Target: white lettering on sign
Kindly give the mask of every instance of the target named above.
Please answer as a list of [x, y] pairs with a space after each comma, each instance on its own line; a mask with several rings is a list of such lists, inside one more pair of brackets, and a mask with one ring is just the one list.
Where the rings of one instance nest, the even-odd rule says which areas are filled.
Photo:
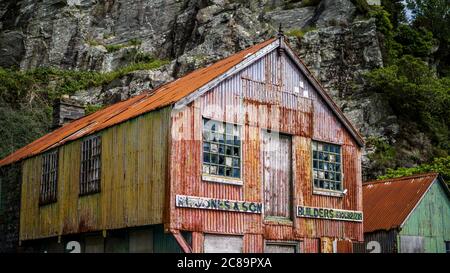
[[262, 204], [257, 202], [238, 201], [236, 200], [220, 199], [200, 197], [189, 196], [181, 195], [176, 195], [176, 206], [179, 207], [201, 209], [218, 210], [249, 213], [254, 213], [258, 214], [262, 213]]

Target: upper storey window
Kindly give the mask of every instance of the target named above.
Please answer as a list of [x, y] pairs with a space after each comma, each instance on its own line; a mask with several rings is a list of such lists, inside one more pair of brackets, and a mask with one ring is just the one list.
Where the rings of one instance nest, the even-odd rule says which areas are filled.
[[342, 175], [341, 170], [342, 166], [341, 147], [338, 145], [323, 142], [313, 141], [312, 144], [313, 157], [312, 155], [313, 163], [313, 173], [314, 187], [320, 189], [339, 191], [343, 190], [342, 189]]
[[218, 176], [226, 178], [239, 179], [241, 178], [241, 126], [234, 124], [222, 122], [204, 118], [203, 121], [203, 160], [202, 171], [204, 175], [214, 176]]
[[42, 205], [52, 203], [57, 200], [57, 190], [58, 168], [58, 150], [55, 150], [42, 155], [42, 174], [40, 188], [40, 193], [39, 204]]
[[92, 193], [96, 193], [100, 191], [101, 165], [101, 136], [93, 136], [85, 139], [82, 143], [81, 152], [82, 156], [81, 161], [80, 184], [80, 195], [83, 195]]

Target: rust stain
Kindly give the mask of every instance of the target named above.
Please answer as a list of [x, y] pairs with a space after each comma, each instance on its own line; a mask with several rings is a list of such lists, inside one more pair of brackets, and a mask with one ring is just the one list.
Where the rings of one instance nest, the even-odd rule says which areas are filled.
[[427, 173], [425, 174], [416, 175], [405, 177], [367, 182], [363, 184], [364, 220], [364, 232], [372, 232], [378, 230], [388, 230], [400, 227], [406, 218], [416, 205], [438, 175], [437, 173]]

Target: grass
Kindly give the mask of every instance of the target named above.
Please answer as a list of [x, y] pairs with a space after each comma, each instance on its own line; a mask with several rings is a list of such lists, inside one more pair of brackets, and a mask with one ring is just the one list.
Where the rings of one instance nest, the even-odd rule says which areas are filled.
[[168, 63], [170, 61], [157, 59], [153, 59], [148, 62], [139, 62], [128, 65], [114, 71], [103, 73], [95, 71], [64, 70], [53, 68], [38, 68], [27, 71], [22, 71], [0, 68], [0, 97], [3, 102], [12, 103], [19, 101], [30, 101], [36, 98], [41, 97], [45, 99], [52, 99], [58, 97], [63, 94], [72, 94], [77, 91], [99, 86], [105, 85], [133, 71], [140, 70], [151, 70], [156, 69]]
[[313, 31], [317, 29], [318, 28], [312, 27], [308, 27], [304, 28], [297, 28], [291, 29], [286, 32], [286, 35], [289, 36], [294, 37], [301, 38], [307, 33], [311, 31]]
[[104, 107], [103, 105], [95, 104], [90, 104], [85, 106], [85, 115], [88, 115], [93, 113], [103, 108]]

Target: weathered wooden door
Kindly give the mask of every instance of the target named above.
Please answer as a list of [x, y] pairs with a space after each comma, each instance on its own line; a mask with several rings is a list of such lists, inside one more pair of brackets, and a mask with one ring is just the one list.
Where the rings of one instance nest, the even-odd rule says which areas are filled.
[[266, 218], [274, 217], [291, 219], [292, 213], [292, 161], [292, 141], [291, 136], [280, 134], [276, 132], [271, 132], [263, 131], [262, 138], [263, 143], [262, 148], [264, 195], [264, 213]]

